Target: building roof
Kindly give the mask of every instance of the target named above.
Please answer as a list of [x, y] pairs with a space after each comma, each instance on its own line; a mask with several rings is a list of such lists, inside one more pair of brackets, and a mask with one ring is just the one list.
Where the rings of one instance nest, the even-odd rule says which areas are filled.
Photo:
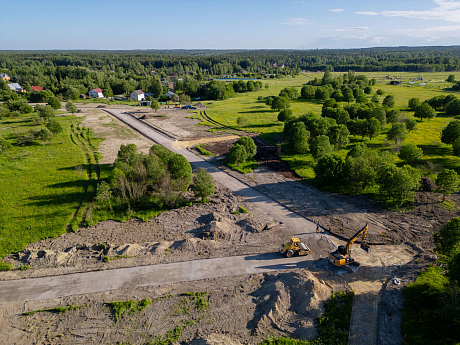
[[22, 87], [17, 83], [11, 83], [7, 85], [9, 86], [11, 90], [15, 90], [22, 89]]
[[163, 95], [167, 95], [171, 96], [176, 95], [174, 92], [170, 91], [167, 92]]
[[101, 93], [102, 91], [102, 89], [98, 88], [92, 90], [96, 92], [98, 93]]
[[0, 78], [8, 77], [9, 79], [9, 75], [5, 73], [1, 73], [0, 76]]
[[31, 86], [31, 89], [34, 91], [38, 92], [43, 91], [43, 88], [40, 86]]
[[141, 90], [136, 90], [131, 93], [134, 93], [138, 95], [141, 95], [145, 93]]

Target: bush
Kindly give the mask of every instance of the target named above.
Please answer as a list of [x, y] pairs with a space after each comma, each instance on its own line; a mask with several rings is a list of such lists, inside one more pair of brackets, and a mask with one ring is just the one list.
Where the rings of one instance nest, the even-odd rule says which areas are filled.
[[310, 132], [306, 128], [305, 124], [302, 122], [297, 122], [290, 127], [289, 132], [289, 138], [288, 138], [291, 148], [297, 153], [306, 153], [309, 148], [308, 141], [310, 137]]
[[55, 97], [51, 97], [48, 101], [48, 103], [47, 104], [52, 107], [52, 108], [58, 110], [56, 109], [61, 109], [61, 102]]
[[214, 182], [211, 174], [206, 171], [206, 169], [201, 168], [195, 178], [194, 185], [193, 183], [192, 189], [195, 195], [195, 197], [199, 197], [203, 200], [208, 199], [206, 198], [215, 193]]
[[419, 149], [415, 144], [408, 144], [402, 146], [398, 156], [402, 160], [409, 164], [411, 164], [421, 159], [423, 155], [423, 151], [420, 147]]
[[186, 190], [191, 183], [193, 178], [192, 168], [190, 164], [184, 156], [180, 154], [172, 154], [172, 155], [168, 162], [168, 169], [171, 175], [171, 177], [175, 185], [176, 189], [181, 190]]
[[241, 127], [246, 126], [247, 122], [246, 118], [242, 117], [238, 117], [237, 120], [238, 127], [239, 126]]
[[245, 149], [247, 154], [245, 159], [243, 160], [247, 160], [253, 157], [257, 154], [257, 147], [255, 144], [253, 139], [249, 137], [241, 137], [236, 141], [235, 145], [236, 144], [242, 145]]
[[278, 115], [278, 121], [282, 122], [286, 122], [293, 118], [293, 114], [292, 110], [288, 109], [283, 109]]
[[433, 238], [435, 246], [435, 252], [448, 256], [454, 255], [452, 254], [457, 253], [460, 248], [460, 218], [454, 217], [437, 233], [433, 234]]
[[53, 133], [47, 128], [42, 128], [41, 130], [36, 133], [36, 138], [41, 141], [50, 143], [50, 142], [53, 138]]
[[63, 130], [63, 129], [59, 122], [54, 118], [50, 118], [47, 124], [46, 123], [46, 128], [54, 135], [56, 135], [62, 132]]
[[328, 155], [323, 157], [318, 160], [318, 164], [314, 167], [315, 177], [319, 184], [323, 186], [340, 185], [342, 177], [343, 169], [343, 162], [341, 158], [335, 155]]
[[246, 150], [244, 146], [240, 144], [234, 144], [230, 149], [229, 153], [229, 157], [228, 159], [231, 164], [236, 164], [239, 168], [240, 163], [244, 162], [246, 160], [247, 154]]
[[0, 138], [0, 154], [5, 154], [5, 156], [8, 152], [12, 147], [12, 146], [6, 139], [2, 138]]
[[332, 150], [329, 139], [326, 135], [321, 135], [316, 137], [311, 141], [311, 145], [310, 145], [313, 156], [317, 159], [330, 154], [332, 153]]

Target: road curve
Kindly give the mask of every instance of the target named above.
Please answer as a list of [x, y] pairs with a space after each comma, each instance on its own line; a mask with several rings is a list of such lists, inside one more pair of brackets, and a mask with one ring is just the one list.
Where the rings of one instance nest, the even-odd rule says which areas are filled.
[[41, 299], [54, 298], [112, 290], [145, 286], [163, 285], [182, 282], [221, 277], [270, 272], [277, 270], [318, 267], [320, 265], [327, 265], [326, 259], [320, 260], [314, 260], [313, 256], [288, 258], [284, 258], [278, 253], [265, 254], [249, 256], [238, 256], [162, 264], [115, 269], [48, 277], [4, 281], [0, 281], [0, 304], [9, 302], [18, 302]]

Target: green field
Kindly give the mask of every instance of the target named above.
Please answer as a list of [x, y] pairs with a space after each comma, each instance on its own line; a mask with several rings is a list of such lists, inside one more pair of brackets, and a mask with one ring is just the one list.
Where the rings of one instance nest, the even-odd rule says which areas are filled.
[[[263, 83], [268, 83], [270, 88], [248, 93], [239, 93], [233, 98], [221, 101], [207, 102], [207, 113], [210, 118], [222, 124], [238, 128], [237, 121], [238, 117], [245, 117], [246, 125], [240, 128], [246, 131], [259, 133], [267, 139], [282, 138], [283, 124], [277, 120], [278, 111], [273, 110], [262, 101], [256, 100], [260, 97], [277, 96], [284, 87], [296, 87], [299, 91], [306, 82], [315, 78], [321, 79], [324, 73], [308, 73], [294, 78], [274, 79], [263, 80]], [[453, 91], [446, 90], [451, 84], [445, 82], [449, 74], [454, 74], [456, 79], [460, 79], [460, 73], [420, 73], [398, 72], [371, 72], [367, 73], [356, 73], [357, 75], [364, 74], [370, 79], [375, 77], [377, 84], [373, 87], [373, 93], [379, 89], [385, 91], [384, 95], [380, 97], [380, 103], [388, 93], [394, 95], [396, 105], [401, 111], [401, 119], [413, 118], [413, 113], [407, 109], [408, 99], [415, 97], [423, 101], [439, 95], [449, 95]], [[438, 112], [437, 118], [430, 120], [418, 121], [416, 130], [408, 133], [405, 143], [415, 143], [423, 149], [424, 155], [420, 164], [424, 173], [433, 177], [443, 168], [453, 168], [460, 171], [460, 158], [452, 156], [452, 147], [441, 143], [440, 138], [441, 130], [454, 118]], [[286, 149], [280, 157], [290, 164], [291, 168], [307, 181], [313, 182], [315, 161], [311, 154], [295, 154]], [[358, 143], [367, 143], [380, 150], [390, 150], [392, 146], [387, 143], [386, 134], [391, 127], [389, 123], [379, 136], [370, 140], [366, 138], [351, 136], [350, 144], [339, 152], [335, 153], [344, 158], [351, 148]], [[322, 102], [315, 100], [305, 100], [301, 98], [290, 102], [295, 118], [309, 112], [321, 114]], [[389, 84], [389, 80], [384, 77], [388, 75], [403, 78], [403, 85], [394, 86]], [[416, 81], [415, 86], [407, 83], [421, 76], [424, 81]], [[426, 86], [418, 86], [421, 82], [426, 83]], [[402, 162], [396, 157], [397, 164]], [[344, 73], [332, 73], [336, 76]], [[455, 93], [460, 97], [460, 93]]]
[[[19, 132], [32, 129], [37, 130], [41, 126], [33, 126], [31, 121], [34, 116], [23, 115], [19, 118], [5, 118], [0, 121], [0, 136], [8, 140], [13, 146], [7, 155], [0, 155], [0, 196], [0, 258], [10, 253], [21, 250], [28, 244], [42, 239], [58, 236], [66, 232], [68, 227], [82, 219], [86, 203], [90, 200], [90, 196], [95, 184], [96, 174], [93, 168], [89, 177], [90, 166], [94, 163], [95, 157], [90, 154], [92, 146], [97, 147], [99, 140], [94, 138], [90, 132], [77, 129], [78, 120], [75, 116], [57, 117], [63, 128], [63, 132], [59, 134], [48, 144], [42, 144], [37, 142], [24, 146], [15, 146], [15, 142]], [[80, 213], [74, 214], [81, 202]]]

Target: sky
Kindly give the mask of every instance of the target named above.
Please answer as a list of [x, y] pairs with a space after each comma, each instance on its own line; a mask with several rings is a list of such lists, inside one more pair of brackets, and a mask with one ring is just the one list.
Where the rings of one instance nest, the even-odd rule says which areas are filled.
[[0, 50], [19, 50], [90, 49], [113, 50], [152, 49], [317, 49], [358, 48], [386, 46], [415, 46], [460, 45], [460, 0], [307, 0], [135, 0], [0, 0], [1, 17], [0, 24]]

